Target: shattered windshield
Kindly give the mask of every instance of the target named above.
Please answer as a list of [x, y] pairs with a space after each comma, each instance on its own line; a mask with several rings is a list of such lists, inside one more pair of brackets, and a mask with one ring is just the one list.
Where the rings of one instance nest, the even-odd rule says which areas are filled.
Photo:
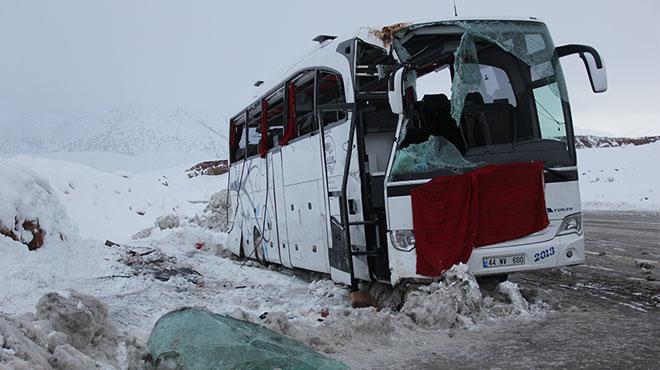
[[[522, 21], [452, 21], [415, 25], [397, 33], [392, 46], [407, 68], [404, 78], [407, 106], [406, 119], [399, 136], [399, 143], [389, 180], [422, 178], [445, 173], [447, 166], [436, 165], [437, 171], [418, 171], [401, 165], [411, 161], [410, 157], [420, 153], [417, 146], [423, 143], [439, 144], [438, 138], [443, 138], [442, 145], [452, 145], [463, 160], [474, 165], [461, 167], [465, 171], [479, 164], [542, 160], [550, 167], [575, 165], [574, 147], [568, 133], [572, 132], [567, 94], [562, 71], [546, 26], [540, 22]], [[440, 159], [429, 151], [424, 151], [435, 158], [415, 157], [419, 163], [437, 163]]]

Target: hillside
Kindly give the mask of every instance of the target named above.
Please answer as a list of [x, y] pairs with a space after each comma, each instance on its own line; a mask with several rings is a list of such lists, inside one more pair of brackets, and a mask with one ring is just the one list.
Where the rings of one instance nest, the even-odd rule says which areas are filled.
[[163, 112], [143, 109], [117, 109], [105, 113], [95, 114], [83, 114], [66, 119], [50, 119], [42, 117], [25, 117], [17, 118], [20, 124], [20, 129], [9, 130], [0, 137], [0, 156], [12, 156], [22, 154], [40, 154], [56, 152], [104, 152], [127, 155], [137, 155], [163, 153], [176, 153], [185, 154], [192, 153], [203, 154], [210, 158], [226, 158], [226, 139], [223, 120], [181, 110]]

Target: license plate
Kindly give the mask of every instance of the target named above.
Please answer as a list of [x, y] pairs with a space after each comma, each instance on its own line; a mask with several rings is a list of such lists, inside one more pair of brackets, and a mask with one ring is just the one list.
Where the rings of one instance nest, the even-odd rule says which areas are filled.
[[525, 265], [525, 257], [524, 253], [519, 255], [508, 256], [496, 257], [487, 257], [483, 258], [483, 267], [486, 268], [505, 266], [516, 265]]

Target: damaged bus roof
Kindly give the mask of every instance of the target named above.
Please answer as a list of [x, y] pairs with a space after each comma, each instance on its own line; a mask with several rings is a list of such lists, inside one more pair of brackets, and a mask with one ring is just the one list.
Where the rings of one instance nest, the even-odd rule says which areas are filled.
[[[255, 98], [265, 96], [286, 80], [303, 70], [321, 66], [334, 69], [346, 75], [350, 75], [350, 67], [345, 56], [338, 51], [339, 46], [346, 42], [357, 38], [367, 43], [384, 49], [389, 50], [395, 34], [405, 30], [418, 29], [437, 25], [476, 21], [519, 21], [544, 23], [537, 18], [533, 17], [452, 17], [452, 18], [420, 20], [409, 22], [402, 22], [383, 26], [363, 27], [351, 32], [343, 34], [335, 38], [328, 38], [318, 43], [292, 65], [270, 76], [255, 91]], [[352, 102], [353, 93], [351, 84], [345, 84], [345, 91], [348, 102]]]

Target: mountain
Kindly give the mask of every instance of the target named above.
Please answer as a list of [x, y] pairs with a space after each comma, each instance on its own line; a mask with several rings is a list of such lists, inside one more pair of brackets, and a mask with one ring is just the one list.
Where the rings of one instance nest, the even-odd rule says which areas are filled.
[[22, 154], [37, 154], [57, 152], [105, 152], [128, 155], [137, 155], [163, 153], [201, 153], [213, 158], [226, 158], [227, 139], [225, 123], [222, 119], [209, 117], [183, 110], [165, 111], [158, 111], [143, 109], [118, 109], [98, 114], [83, 114], [64, 119], [28, 118], [13, 123], [0, 138], [0, 156], [12, 156]]
[[600, 148], [617, 147], [631, 145], [644, 145], [660, 141], [660, 136], [651, 136], [631, 138], [629, 137], [609, 137], [590, 135], [576, 135], [576, 149], [593, 148]]

